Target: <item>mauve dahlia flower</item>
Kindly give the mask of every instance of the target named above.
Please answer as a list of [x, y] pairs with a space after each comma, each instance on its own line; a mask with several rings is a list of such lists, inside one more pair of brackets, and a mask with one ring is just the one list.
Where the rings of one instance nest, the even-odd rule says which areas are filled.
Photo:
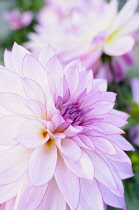
[[4, 56], [5, 66], [0, 68], [0, 201], [2, 209], [26, 210], [24, 209], [37, 210], [86, 210], [105, 210], [105, 204], [125, 209], [124, 195], [124, 191], [121, 179], [124, 179], [133, 176], [130, 160], [123, 150], [133, 150], [132, 146], [121, 136], [123, 132], [120, 127], [126, 124], [127, 114], [113, 109], [115, 98], [115, 93], [106, 91], [107, 85], [105, 80], [97, 79], [92, 80], [92, 70], [84, 71], [80, 63], [75, 64], [75, 62], [70, 63], [64, 68], [51, 48], [44, 49], [39, 55], [38, 60], [33, 57], [29, 52], [15, 43], [11, 52], [6, 50]]
[[[119, 12], [118, 9], [118, 0], [113, 0], [109, 3], [104, 0], [101, 0], [97, 2], [93, 0], [83, 1], [77, 1], [75, 5], [70, 1], [64, 1], [67, 2], [63, 5], [62, 0], [57, 2], [52, 0], [52, 3], [47, 6], [43, 8], [38, 17], [39, 24], [35, 29], [36, 33], [30, 33], [29, 36], [30, 41], [25, 45], [36, 55], [45, 45], [46, 47], [49, 42], [55, 50], [59, 56], [65, 63], [75, 59], [80, 58], [84, 66], [89, 70], [99, 58], [104, 53], [110, 56], [120, 56], [125, 54], [131, 51], [135, 42], [134, 36], [139, 28], [139, 13], [135, 13], [138, 6], [138, 0], [129, 0], [123, 7]], [[65, 4], [66, 4], [66, 8], [64, 14], [61, 11]]]

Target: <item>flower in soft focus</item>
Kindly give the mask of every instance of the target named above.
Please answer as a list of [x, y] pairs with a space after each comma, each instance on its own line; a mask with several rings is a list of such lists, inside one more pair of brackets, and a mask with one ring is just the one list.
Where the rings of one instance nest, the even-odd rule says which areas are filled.
[[139, 124], [134, 125], [136, 126], [131, 127], [130, 131], [129, 132], [131, 138], [133, 143], [137, 146], [139, 147]]
[[6, 11], [4, 14], [5, 21], [6, 20], [9, 24], [11, 29], [13, 30], [17, 30], [23, 28], [27, 26], [31, 23], [33, 17], [33, 13], [31, 11], [27, 11], [21, 14], [19, 10], [15, 9], [11, 11]]
[[139, 104], [139, 78], [133, 78], [131, 81], [131, 87], [132, 91], [133, 101], [135, 104]]
[[[112, 56], [120, 56], [125, 54], [131, 51], [135, 42], [134, 37], [136, 32], [139, 28], [139, 13], [135, 13], [138, 5], [138, 0], [132, 0], [127, 2], [119, 12], [118, 9], [118, 0], [113, 0], [109, 3], [103, 0], [97, 2], [92, 0], [77, 2], [75, 0], [73, 5], [72, 1], [64, 1], [65, 3], [64, 5], [62, 0], [57, 2], [52, 0], [48, 5], [43, 8], [38, 17], [39, 25], [35, 29], [36, 33], [30, 33], [29, 36], [30, 41], [25, 45], [36, 55], [43, 48], [49, 43], [55, 49], [57, 54], [65, 63], [75, 59], [80, 59], [85, 67], [89, 69], [93, 66], [103, 53]], [[66, 4], [66, 8], [64, 13], [59, 10]]]
[[[113, 74], [111, 69], [110, 66], [109, 60], [102, 62], [102, 59], [99, 59], [94, 66], [94, 74], [95, 78], [101, 78], [106, 79], [109, 81], [107, 82], [112, 82], [114, 80], [117, 82], [121, 82], [122, 80], [126, 79], [126, 75], [129, 66], [133, 66], [135, 63], [135, 58], [134, 51], [132, 51], [130, 52], [125, 54], [121, 56], [117, 56], [112, 58], [111, 62], [112, 68], [113, 66], [114, 75]], [[114, 76], [114, 78], [112, 77]]]
[[79, 63], [72, 62], [65, 66], [58, 60], [53, 50], [49, 47], [42, 50], [39, 55], [38, 59], [34, 58], [27, 50], [15, 43], [11, 52], [6, 50], [4, 55], [5, 67], [0, 68], [0, 204], [5, 208], [20, 210], [30, 209], [39, 210], [64, 210], [68, 209], [89, 210], [104, 210], [106, 204], [116, 207], [125, 209], [124, 192], [123, 185], [121, 179], [125, 179], [133, 176], [130, 158], [123, 152], [134, 149], [120, 134], [125, 133], [119, 128], [126, 124], [127, 114], [113, 109], [115, 101], [116, 94], [111, 92], [106, 92], [107, 84], [105, 80], [97, 79], [92, 79], [92, 70], [85, 71]]

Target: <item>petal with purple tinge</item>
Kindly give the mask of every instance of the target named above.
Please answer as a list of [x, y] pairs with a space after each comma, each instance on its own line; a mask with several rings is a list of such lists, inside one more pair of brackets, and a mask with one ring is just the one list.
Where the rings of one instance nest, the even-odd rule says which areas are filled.
[[0, 157], [0, 185], [9, 184], [15, 181], [21, 177], [26, 171], [28, 166], [28, 162], [32, 151], [26, 149], [20, 145], [15, 145], [17, 146], [14, 146], [5, 152], [5, 154]]
[[26, 96], [29, 98], [27, 99], [32, 99], [40, 101], [44, 106], [45, 104], [45, 95], [40, 85], [34, 81], [30, 79], [26, 78], [24, 78], [23, 77], [22, 82]]
[[33, 116], [33, 114], [26, 106], [27, 100], [24, 98], [18, 95], [10, 93], [0, 93], [0, 105], [3, 107], [7, 110], [14, 113], [18, 114], [31, 115]]
[[66, 208], [66, 202], [58, 187], [54, 178], [51, 178], [53, 179], [49, 182], [47, 191], [46, 192], [41, 204], [40, 205], [37, 210], [43, 210], [41, 209], [50, 210], [65, 210]]
[[27, 119], [27, 118], [20, 116], [4, 116], [0, 118], [0, 144], [5, 145], [13, 145], [15, 144], [14, 139], [16, 137], [18, 130], [22, 123], [26, 121]]
[[104, 52], [108, 55], [115, 56], [120, 56], [125, 54], [126, 53], [127, 53], [132, 50], [133, 47], [135, 42], [133, 38], [131, 36], [125, 35], [127, 36], [117, 37], [113, 38], [111, 41], [107, 41], [104, 45], [103, 48]]
[[53, 176], [54, 174], [57, 161], [57, 150], [55, 144], [49, 145], [49, 141], [48, 143], [36, 149], [31, 156], [29, 163], [28, 169], [29, 171], [29, 175], [32, 187], [33, 186], [37, 186], [47, 184]]
[[49, 135], [46, 130], [45, 126], [40, 122], [37, 120], [29, 120], [27, 121], [20, 126], [22, 127], [20, 127], [15, 140], [27, 148], [32, 149], [38, 147], [42, 145], [49, 140]]
[[[64, 197], [71, 209], [77, 209], [78, 204], [79, 200], [80, 186], [79, 182], [79, 178], [72, 173], [66, 166], [64, 162], [60, 156], [59, 156], [57, 165], [55, 173], [55, 178], [58, 186]], [[73, 191], [73, 187], [74, 185], [74, 189]]]
[[39, 101], [35, 100], [31, 99], [33, 100], [28, 100], [27, 104], [26, 105], [36, 116], [44, 120], [46, 120], [46, 109], [43, 104], [42, 105]]
[[68, 158], [74, 162], [77, 162], [81, 157], [81, 150], [79, 146], [72, 140], [70, 139], [65, 139], [67, 138], [61, 140], [61, 152]]
[[95, 178], [91, 183], [86, 180], [81, 179], [80, 181], [81, 185], [80, 202], [78, 208], [80, 210], [104, 210], [103, 200], [97, 183], [95, 180]]
[[21, 184], [17, 195], [15, 204], [14, 209], [18, 209], [22, 210], [29, 209], [37, 209], [37, 208], [41, 202], [47, 189], [47, 185], [46, 185], [35, 187], [30, 186], [30, 184], [28, 176], [26, 175], [24, 178], [24, 179]]
[[75, 163], [72, 162], [66, 158], [64, 159], [67, 166], [74, 174], [80, 177], [85, 179], [92, 180], [94, 176], [94, 166], [91, 160], [87, 154], [82, 149], [82, 155], [79, 161]]
[[[106, 163], [97, 153], [93, 152], [91, 152], [88, 150], [87, 152], [89, 155], [94, 165], [95, 171], [95, 178], [109, 188], [115, 190], [113, 191], [117, 191], [117, 187], [114, 179], [110, 169]], [[102, 175], [103, 173], [103, 177]]]

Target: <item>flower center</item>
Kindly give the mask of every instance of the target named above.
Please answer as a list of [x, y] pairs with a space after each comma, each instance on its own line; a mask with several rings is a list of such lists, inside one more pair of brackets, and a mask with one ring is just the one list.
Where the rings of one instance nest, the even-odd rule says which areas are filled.
[[80, 125], [80, 124], [82, 121], [85, 114], [86, 113], [82, 110], [84, 109], [80, 109], [80, 104], [75, 102], [76, 103], [72, 103], [74, 104], [59, 107], [60, 112], [62, 116], [66, 121], [68, 119], [72, 120], [72, 123], [70, 124], [75, 125]]

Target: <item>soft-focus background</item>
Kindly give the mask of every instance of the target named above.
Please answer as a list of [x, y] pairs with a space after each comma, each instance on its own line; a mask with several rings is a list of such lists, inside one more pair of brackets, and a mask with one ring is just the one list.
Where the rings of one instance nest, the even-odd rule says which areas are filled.
[[[22, 45], [24, 42], [29, 41], [27, 37], [29, 32], [32, 32], [34, 27], [37, 23], [37, 15], [40, 10], [44, 5], [44, 1], [42, 0], [0, 0], [0, 64], [3, 65], [3, 53], [6, 48], [10, 50], [14, 42], [18, 42], [17, 43]], [[133, 145], [135, 149], [135, 152], [128, 152], [133, 164], [133, 168], [135, 175], [133, 178], [124, 181], [125, 191], [125, 195], [127, 206], [127, 210], [139, 210], [139, 147], [135, 145], [133, 139], [137, 140], [139, 145], [139, 126], [137, 130], [135, 125], [139, 124], [139, 104], [135, 104], [133, 101], [132, 96], [131, 86], [130, 86], [132, 78], [139, 78], [139, 47], [137, 43], [135, 47], [136, 59], [136, 65], [129, 67], [127, 73], [127, 77], [126, 81], [118, 83], [119, 92], [120, 92], [122, 100], [125, 103], [122, 105], [118, 101], [115, 107], [116, 108], [122, 111], [128, 112], [130, 114], [129, 123], [124, 129], [126, 132], [125, 136]], [[14, 9], [18, 9], [22, 13], [28, 11], [32, 11], [32, 17], [28, 26], [22, 28], [18, 27], [14, 29], [12, 29], [9, 23], [5, 19], [6, 15], [6, 11], [10, 11]], [[113, 83], [109, 85], [109, 90], [114, 91]], [[122, 0], [120, 2], [120, 8], [126, 1]], [[137, 86], [138, 93], [139, 95], [139, 86]], [[110, 210], [115, 209], [110, 207], [109, 207]]]

